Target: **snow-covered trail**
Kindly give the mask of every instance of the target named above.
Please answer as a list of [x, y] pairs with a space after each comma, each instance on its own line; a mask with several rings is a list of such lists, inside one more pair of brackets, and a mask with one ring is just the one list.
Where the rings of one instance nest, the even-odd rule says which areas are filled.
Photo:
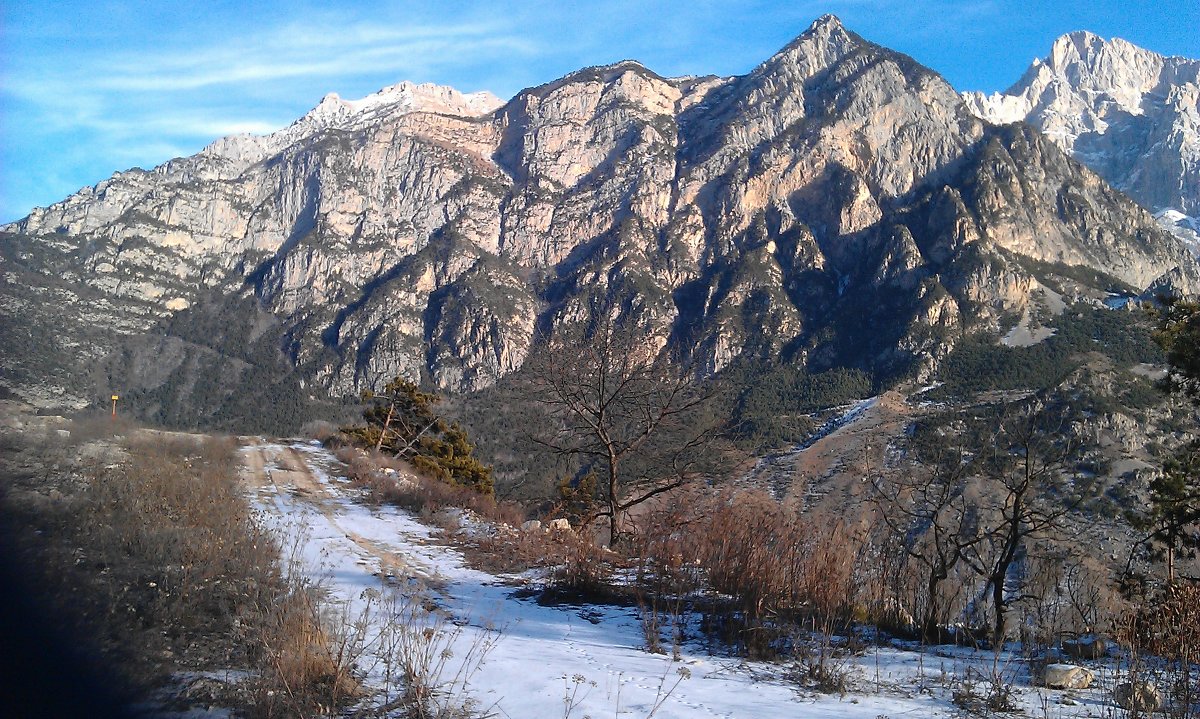
[[[512, 581], [466, 567], [460, 552], [435, 540], [430, 529], [399, 508], [366, 506], [355, 502], [348, 481], [338, 475], [340, 464], [322, 447], [296, 442], [287, 444], [253, 444], [244, 448], [245, 475], [265, 520], [284, 534], [298, 564], [328, 590], [331, 601], [344, 605], [346, 617], [356, 617], [367, 603], [365, 592], [390, 586], [427, 586], [464, 631], [455, 639], [454, 656], [464, 657], [478, 636], [497, 639], [481, 668], [470, 677], [469, 694], [495, 716], [522, 719], [567, 716], [563, 692], [575, 690], [575, 703], [568, 716], [691, 718], [712, 717], [781, 719], [799, 716], [861, 718], [949, 715], [954, 712], [946, 691], [922, 691], [921, 686], [945, 680], [947, 670], [973, 661], [956, 655], [939, 658], [893, 649], [880, 649], [858, 659], [851, 691], [844, 697], [811, 694], [778, 677], [781, 667], [710, 656], [699, 646], [686, 646], [680, 660], [644, 652], [641, 624], [633, 608], [542, 606], [530, 599], [518, 599]], [[369, 670], [367, 684], [383, 686], [382, 668]], [[690, 677], [678, 680], [681, 667]]]

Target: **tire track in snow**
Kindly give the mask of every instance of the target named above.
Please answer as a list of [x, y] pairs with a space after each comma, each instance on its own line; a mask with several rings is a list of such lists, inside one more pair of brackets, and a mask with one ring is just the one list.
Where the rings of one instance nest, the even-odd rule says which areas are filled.
[[[247, 477], [254, 486], [261, 488], [274, 487], [276, 491], [283, 490], [303, 500], [322, 515], [328, 524], [358, 548], [365, 555], [376, 562], [379, 576], [385, 580], [415, 577], [436, 590], [444, 585], [444, 578], [418, 560], [344, 527], [338, 520], [339, 514], [333, 505], [343, 500], [334, 496], [317, 478], [305, 456], [293, 447], [255, 442], [245, 452]], [[405, 537], [411, 543], [423, 543], [416, 537]]]

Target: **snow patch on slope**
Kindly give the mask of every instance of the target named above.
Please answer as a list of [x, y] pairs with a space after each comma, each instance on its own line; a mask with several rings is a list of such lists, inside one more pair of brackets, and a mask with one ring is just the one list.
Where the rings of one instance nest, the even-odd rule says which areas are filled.
[[1193, 254], [1200, 258], [1200, 218], [1190, 217], [1174, 209], [1166, 209], [1155, 214], [1156, 221], [1164, 228], [1180, 239], [1186, 244]]

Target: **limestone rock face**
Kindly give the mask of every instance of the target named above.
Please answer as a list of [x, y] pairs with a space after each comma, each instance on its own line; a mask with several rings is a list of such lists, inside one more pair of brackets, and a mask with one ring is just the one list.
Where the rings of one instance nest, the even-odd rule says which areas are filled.
[[[987, 121], [1000, 124], [1022, 121], [1030, 123], [1116, 187], [1155, 212], [1174, 210], [1183, 216], [1200, 217], [1200, 60], [1177, 57], [1164, 57], [1117, 38], [1106, 41], [1088, 32], [1075, 32], [1056, 39], [1047, 58], [1035, 61], [1021, 79], [1003, 94], [964, 93], [964, 99], [973, 112]], [[1177, 218], [1167, 217], [1171, 225], [1177, 224]]]
[[[70, 287], [75, 295], [105, 298], [106, 319], [130, 336], [161, 322], [181, 324], [220, 297], [251, 301], [275, 319], [287, 360], [314, 386], [333, 394], [356, 393], [399, 374], [452, 390], [476, 390], [521, 367], [542, 333], [607, 312], [706, 372], [718, 372], [739, 357], [785, 358], [822, 368], [839, 365], [929, 373], [960, 333], [1024, 311], [1047, 268], [1083, 265], [1130, 287], [1200, 288], [1200, 273], [1182, 241], [1156, 227], [1153, 217], [1029, 128], [989, 126], [942, 78], [904, 56], [867, 42], [826, 15], [778, 53], [742, 77], [664, 78], [634, 62], [584, 69], [501, 102], [490, 95], [404, 82], [354, 102], [331, 95], [290, 126], [266, 137], [234, 136], [149, 171], [126, 171], [2, 229], [0, 258], [25, 284]], [[112, 351], [114, 342], [77, 343], [81, 360]], [[6, 317], [19, 318], [26, 298], [0, 306]]]

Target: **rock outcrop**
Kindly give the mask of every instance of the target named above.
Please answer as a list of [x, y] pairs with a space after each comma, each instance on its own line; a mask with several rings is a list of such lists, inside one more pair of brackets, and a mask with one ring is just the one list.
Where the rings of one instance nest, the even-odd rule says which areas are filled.
[[[1056, 39], [1047, 58], [1035, 61], [1018, 82], [1002, 94], [963, 93], [967, 105], [980, 117], [996, 124], [1029, 122], [1117, 188], [1156, 213], [1175, 212], [1164, 217], [1165, 226], [1189, 225], [1188, 217], [1200, 217], [1200, 60], [1162, 56], [1117, 38], [1106, 41], [1088, 32], [1075, 32]], [[1182, 227], [1194, 233], [1196, 227]]]
[[1042, 675], [1042, 685], [1048, 688], [1057, 689], [1087, 689], [1094, 680], [1094, 673], [1084, 667], [1068, 664], [1048, 664], [1044, 669]]
[[1151, 683], [1140, 680], [1121, 682], [1112, 690], [1113, 700], [1116, 705], [1128, 711], [1140, 714], [1158, 712], [1164, 705], [1164, 699], [1159, 689]]
[[[738, 357], [784, 358], [819, 368], [849, 364], [885, 374], [935, 367], [953, 335], [1025, 310], [1041, 276], [1078, 265], [1124, 288], [1200, 289], [1200, 273], [1181, 241], [1158, 228], [1151, 216], [1029, 127], [994, 127], [976, 117], [948, 82], [906, 57], [865, 41], [827, 15], [770, 59], [742, 77], [664, 78], [634, 62], [589, 68], [520, 93], [507, 102], [428, 85], [401, 84], [355, 102], [329, 96], [292, 126], [266, 137], [236, 136], [149, 171], [126, 171], [2, 229], [0, 270], [28, 286], [59, 287], [113, 304], [106, 316], [127, 336], [161, 326], [179, 327], [215, 301], [252, 301], [279, 327], [279, 346], [306, 385], [334, 395], [353, 393], [399, 374], [453, 390], [476, 390], [519, 368], [542, 333], [601, 312], [616, 315], [706, 372], [718, 372]], [[116, 340], [75, 347], [81, 361], [114, 351]], [[10, 321], [28, 324], [26, 298], [0, 307]], [[236, 320], [262, 326], [261, 316], [249, 311]]]

